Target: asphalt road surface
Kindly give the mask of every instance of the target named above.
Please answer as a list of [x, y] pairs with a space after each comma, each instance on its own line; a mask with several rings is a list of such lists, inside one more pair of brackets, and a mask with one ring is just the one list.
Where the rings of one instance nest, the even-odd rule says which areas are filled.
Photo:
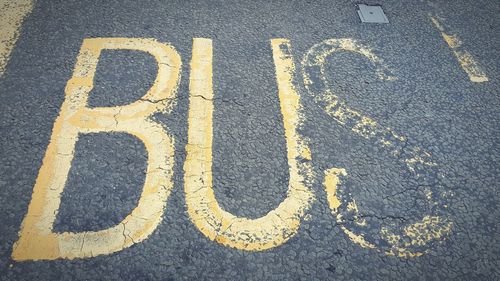
[[364, 1], [367, 5], [381, 4], [389, 24], [361, 23], [355, 1], [162, 1], [23, 1], [1, 1], [0, 109], [0, 280], [500, 280], [500, 183], [499, 1]]

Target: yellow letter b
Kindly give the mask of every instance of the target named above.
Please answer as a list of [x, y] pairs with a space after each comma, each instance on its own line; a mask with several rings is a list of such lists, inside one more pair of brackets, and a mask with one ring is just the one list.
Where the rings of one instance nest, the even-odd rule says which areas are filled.
[[[35, 184], [31, 202], [21, 227], [18, 240], [14, 246], [12, 257], [16, 260], [27, 260], [67, 258], [83, 258], [116, 252], [146, 239], [154, 230], [161, 221], [166, 201], [172, 188], [173, 140], [163, 128], [149, 118], [155, 112], [168, 110], [176, 93], [180, 76], [181, 60], [179, 55], [172, 46], [149, 39], [109, 38], [84, 39], [78, 58], [73, 75], [68, 82], [65, 92], [66, 96], [59, 115], [54, 124], [51, 139]], [[148, 161], [145, 181], [142, 193], [137, 206], [125, 219], [115, 226], [103, 230], [74, 233], [69, 232], [53, 233], [53, 226], [74, 154], [75, 145], [80, 134], [97, 133], [102, 132], [125, 132], [138, 138], [143, 142], [148, 154]], [[158, 73], [153, 85], [143, 98], [125, 106], [87, 108], [87, 98], [93, 87], [93, 80], [100, 53], [105, 49], [122, 49], [142, 51], [150, 54], [156, 59], [158, 66]]]

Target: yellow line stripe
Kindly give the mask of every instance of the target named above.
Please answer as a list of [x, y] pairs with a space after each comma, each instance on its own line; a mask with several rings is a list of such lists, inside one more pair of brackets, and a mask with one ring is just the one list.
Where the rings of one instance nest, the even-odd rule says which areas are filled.
[[488, 78], [485, 73], [481, 68], [479, 64], [473, 57], [469, 52], [461, 48], [462, 43], [457, 35], [450, 35], [445, 32], [445, 27], [435, 16], [429, 15], [432, 21], [435, 26], [440, 32], [443, 38], [450, 48], [456, 57], [461, 66], [464, 71], [468, 74], [470, 81], [478, 83], [488, 81]]
[[10, 57], [11, 52], [19, 36], [19, 30], [26, 15], [31, 12], [33, 5], [33, 0], [18, 0], [14, 1], [8, 0], [0, 0], [0, 77], [2, 77]]

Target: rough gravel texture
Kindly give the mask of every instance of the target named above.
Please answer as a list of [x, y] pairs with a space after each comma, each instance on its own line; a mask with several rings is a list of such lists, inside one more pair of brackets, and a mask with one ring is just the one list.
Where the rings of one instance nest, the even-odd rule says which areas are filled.
[[[493, 0], [463, 1], [383, 1], [383, 7], [390, 21], [387, 25], [361, 24], [352, 1], [98, 1], [52, 1], [39, 0], [24, 25], [0, 85], [0, 280], [328, 280], [500, 280], [499, 185], [500, 134], [499, 51], [500, 3]], [[163, 220], [149, 239], [117, 253], [88, 259], [15, 262], [9, 257], [31, 197], [33, 186], [51, 135], [51, 129], [64, 99], [64, 88], [71, 75], [83, 39], [91, 37], [143, 37], [171, 43], [182, 56], [183, 66], [177, 104], [172, 113], [155, 115], [175, 138], [174, 189], [168, 200]], [[310, 140], [315, 178], [313, 189], [316, 199], [296, 236], [280, 247], [260, 252], [248, 252], [232, 249], [211, 241], [195, 228], [187, 215], [183, 190], [183, 167], [187, 137], [188, 83], [192, 41], [196, 37], [212, 38], [214, 46], [214, 125], [213, 169], [215, 194], [222, 207], [235, 215], [256, 218], [272, 210], [285, 198], [288, 181], [286, 149], [270, 43], [270, 38], [289, 38], [298, 71], [295, 83], [305, 109], [305, 122], [301, 131]], [[353, 38], [372, 49], [399, 80], [380, 81], [366, 60], [353, 54], [340, 53], [328, 59], [327, 78], [337, 95], [352, 108], [407, 137], [408, 142], [429, 151], [445, 178], [442, 183], [453, 192], [446, 213], [453, 222], [452, 232], [444, 241], [435, 244], [425, 256], [414, 258], [398, 258], [354, 244], [340, 228], [330, 210], [322, 183], [325, 169], [341, 167], [348, 171], [348, 185], [353, 197], [375, 221], [396, 215], [410, 221], [426, 213], [413, 201], [416, 185], [406, 175], [396, 161], [328, 116], [305, 88], [300, 71], [302, 58], [313, 45], [330, 38]], [[83, 135], [79, 141], [53, 231], [89, 231], [107, 228], [120, 222], [136, 205], [142, 188], [147, 160], [143, 144], [128, 134], [100, 134]], [[107, 51], [101, 56], [88, 106], [124, 105], [141, 97], [151, 85], [157, 71], [153, 57], [133, 51]], [[430, 20], [428, 12], [443, 17], [450, 31], [460, 36], [465, 48], [479, 61], [489, 78], [488, 82], [472, 84]]]

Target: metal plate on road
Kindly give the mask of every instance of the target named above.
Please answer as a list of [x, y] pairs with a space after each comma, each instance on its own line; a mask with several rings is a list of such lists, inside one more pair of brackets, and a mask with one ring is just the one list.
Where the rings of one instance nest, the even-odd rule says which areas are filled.
[[357, 11], [360, 18], [363, 23], [389, 23], [389, 21], [384, 12], [381, 6], [375, 5], [370, 5], [360, 4], [358, 5], [358, 9]]

